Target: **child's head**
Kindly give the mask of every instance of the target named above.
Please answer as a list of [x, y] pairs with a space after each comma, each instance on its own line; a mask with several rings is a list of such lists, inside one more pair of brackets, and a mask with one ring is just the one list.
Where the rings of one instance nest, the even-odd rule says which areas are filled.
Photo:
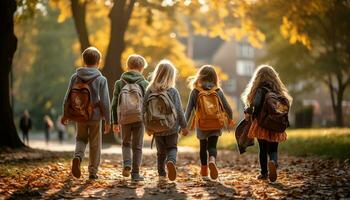
[[84, 64], [87, 67], [99, 67], [101, 56], [101, 54], [99, 50], [95, 47], [88, 47], [83, 51], [82, 56]]
[[291, 103], [293, 98], [289, 95], [288, 90], [281, 80], [280, 79], [278, 74], [274, 69], [274, 68], [268, 65], [260, 65], [255, 71], [253, 75], [244, 92], [242, 93], [241, 98], [244, 103], [246, 106], [250, 106], [252, 104], [253, 100], [254, 97], [258, 88], [262, 86], [268, 86], [274, 91], [280, 94], [285, 96], [289, 101]]
[[196, 86], [200, 86], [206, 83], [211, 83], [215, 85], [215, 86], [219, 86], [219, 80], [218, 76], [214, 67], [210, 65], [204, 65], [196, 72], [198, 73], [194, 76], [189, 78], [190, 82], [190, 88], [195, 88]]
[[167, 60], [161, 60], [156, 67], [156, 68], [152, 75], [150, 83], [148, 87], [149, 88], [152, 90], [166, 90], [172, 87], [175, 87], [176, 69], [174, 65], [169, 61]]
[[129, 56], [126, 62], [127, 68], [129, 70], [134, 70], [142, 72], [147, 66], [147, 62], [146, 62], [145, 58], [142, 57], [142, 56], [135, 54], [133, 54]]

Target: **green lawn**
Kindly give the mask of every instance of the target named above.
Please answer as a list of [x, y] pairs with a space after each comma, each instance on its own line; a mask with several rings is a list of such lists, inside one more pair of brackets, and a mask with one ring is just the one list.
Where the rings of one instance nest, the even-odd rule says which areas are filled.
[[[279, 152], [299, 156], [306, 156], [315, 155], [324, 157], [328, 158], [345, 159], [350, 158], [350, 128], [328, 128], [326, 129], [292, 129], [287, 131], [288, 139], [287, 141], [280, 143]], [[219, 139], [218, 148], [222, 149], [237, 150], [236, 143], [233, 132], [225, 132]], [[191, 135], [181, 138], [178, 145], [185, 146], [199, 147], [199, 140], [197, 139], [195, 134], [191, 134]], [[258, 152], [257, 141], [255, 146], [248, 149], [248, 152]]]

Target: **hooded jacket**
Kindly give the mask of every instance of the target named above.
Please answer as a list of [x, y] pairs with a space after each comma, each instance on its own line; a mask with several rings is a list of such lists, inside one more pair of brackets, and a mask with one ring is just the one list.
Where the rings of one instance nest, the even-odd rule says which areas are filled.
[[134, 71], [127, 71], [129, 72], [125, 72], [121, 75], [120, 79], [115, 82], [113, 94], [112, 105], [111, 110], [111, 114], [112, 124], [118, 124], [118, 110], [117, 112], [118, 106], [118, 101], [121, 90], [125, 85], [124, 81], [128, 82], [129, 83], [136, 83], [141, 87], [143, 95], [144, 95], [147, 87], [149, 83], [148, 82], [140, 72]]
[[76, 70], [76, 73], [73, 74], [70, 80], [70, 81], [66, 94], [64, 98], [63, 109], [67, 99], [68, 95], [72, 86], [78, 79], [78, 77], [84, 81], [87, 81], [97, 76], [98, 76], [94, 81], [90, 83], [92, 99], [93, 103], [100, 103], [101, 106], [96, 106], [93, 111], [93, 115], [92, 116], [91, 121], [97, 121], [103, 119], [107, 122], [106, 123], [110, 124], [110, 117], [109, 112], [110, 108], [110, 104], [108, 88], [107, 80], [96, 67], [81, 67]]

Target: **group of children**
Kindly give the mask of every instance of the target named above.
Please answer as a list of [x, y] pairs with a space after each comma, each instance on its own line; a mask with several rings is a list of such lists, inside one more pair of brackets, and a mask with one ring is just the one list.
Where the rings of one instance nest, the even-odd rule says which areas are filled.
[[[81, 175], [80, 164], [83, 158], [87, 143], [89, 143], [89, 163], [88, 170], [90, 179], [98, 179], [97, 173], [100, 160], [102, 139], [101, 128], [101, 120], [104, 119], [104, 133], [109, 133], [112, 124], [112, 129], [115, 134], [121, 133], [123, 165], [122, 174], [125, 178], [131, 176], [131, 181], [143, 181], [144, 177], [140, 173], [144, 132], [153, 136], [157, 150], [157, 167], [160, 180], [166, 180], [166, 176], [173, 182], [176, 178], [177, 145], [179, 132], [185, 136], [189, 133], [189, 129], [195, 128], [200, 144], [201, 177], [207, 178], [209, 174], [212, 179], [217, 179], [219, 174], [216, 163], [218, 138], [222, 133], [222, 128], [234, 126], [232, 110], [219, 84], [219, 78], [214, 67], [207, 65], [202, 66], [195, 76], [189, 78], [191, 91], [185, 113], [182, 106], [179, 93], [176, 87], [176, 68], [169, 60], [160, 61], [148, 82], [142, 74], [147, 65], [146, 59], [139, 55], [129, 55], [126, 64], [127, 69], [115, 83], [111, 107], [110, 103], [106, 78], [98, 70], [102, 54], [95, 47], [88, 47], [82, 54], [84, 66], [76, 70], [71, 78], [67, 92], [64, 99], [64, 114], [61, 122], [66, 124], [70, 121], [76, 121], [77, 130], [75, 154], [72, 163], [72, 175], [78, 179]], [[267, 88], [291, 100], [287, 90], [272, 67], [264, 65], [258, 68], [242, 96], [247, 109], [245, 111], [246, 120], [253, 120], [249, 136], [259, 138], [261, 174], [258, 178], [276, 181], [277, 155], [278, 142], [285, 140], [286, 136], [285, 132], [273, 133], [261, 127], [256, 123], [266, 92], [263, 88]], [[267, 155], [271, 157], [267, 164]]]

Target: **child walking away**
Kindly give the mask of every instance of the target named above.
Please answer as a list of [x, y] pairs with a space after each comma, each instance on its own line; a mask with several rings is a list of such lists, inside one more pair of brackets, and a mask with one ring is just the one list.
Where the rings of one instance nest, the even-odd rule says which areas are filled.
[[[200, 141], [200, 151], [201, 169], [200, 174], [205, 179], [208, 175], [208, 166], [210, 171], [210, 176], [213, 180], [218, 178], [218, 170], [216, 164], [218, 136], [221, 136], [221, 130], [229, 125], [233, 125], [232, 115], [232, 110], [227, 101], [222, 90], [219, 87], [219, 78], [213, 66], [205, 65], [199, 69], [196, 76], [190, 78], [191, 82], [190, 83], [191, 91], [186, 111], [186, 118], [188, 122], [194, 113], [193, 126], [196, 126], [197, 137]], [[209, 165], [208, 162], [208, 157], [207, 153], [209, 153]]]
[[[152, 76], [152, 79], [148, 87], [145, 95], [143, 107], [144, 121], [148, 134], [153, 134], [156, 143], [157, 151], [157, 166], [160, 181], [165, 180], [166, 175], [168, 175], [168, 179], [172, 181], [176, 180], [176, 167], [175, 167], [177, 156], [177, 149], [178, 135], [180, 126], [184, 136], [188, 134], [187, 126], [181, 104], [179, 93], [175, 87], [176, 69], [170, 61], [162, 60], [157, 66]], [[167, 174], [165, 168], [165, 164], [167, 168]]]
[[83, 51], [82, 55], [84, 64], [84, 67], [78, 68], [71, 78], [67, 92], [65, 96], [63, 106], [64, 108], [62, 120], [62, 124], [67, 124], [69, 120], [76, 122], [76, 132], [77, 130], [74, 158], [72, 162], [72, 173], [74, 177], [79, 178], [81, 175], [80, 165], [84, 155], [87, 143], [89, 143], [89, 164], [88, 168], [89, 174], [89, 179], [96, 179], [98, 178], [97, 174], [100, 160], [102, 141], [101, 126], [101, 119], [105, 120], [105, 128], [104, 133], [108, 133], [110, 128], [110, 116], [109, 112], [110, 106], [107, 82], [106, 78], [98, 71], [101, 57], [99, 50], [94, 47], [89, 47]]
[[[142, 157], [144, 126], [142, 122], [142, 105], [143, 99], [148, 83], [143, 76], [142, 73], [147, 64], [145, 59], [139, 55], [130, 55], [127, 60], [127, 69], [128, 71], [122, 74], [120, 79], [115, 82], [112, 104], [112, 116], [113, 130], [115, 134], [119, 134], [121, 128], [122, 144], [123, 166], [122, 176], [129, 177], [131, 172], [131, 177], [132, 181], [143, 181], [144, 179], [139, 173]], [[132, 150], [132, 156], [130, 155]]]
[[[259, 157], [261, 169], [261, 173], [258, 177], [258, 179], [265, 179], [269, 178], [273, 183], [277, 178], [277, 174], [276, 170], [278, 165], [277, 158], [278, 143], [287, 139], [285, 131], [289, 125], [288, 116], [289, 109], [292, 102], [292, 98], [288, 93], [287, 89], [280, 79], [276, 71], [271, 66], [263, 65], [257, 68], [253, 76], [242, 95], [242, 100], [246, 106], [245, 115], [246, 120], [252, 120], [252, 124], [249, 130], [248, 135], [249, 138], [257, 138], [259, 145]], [[269, 156], [270, 160], [271, 161], [267, 162], [267, 157]]]

